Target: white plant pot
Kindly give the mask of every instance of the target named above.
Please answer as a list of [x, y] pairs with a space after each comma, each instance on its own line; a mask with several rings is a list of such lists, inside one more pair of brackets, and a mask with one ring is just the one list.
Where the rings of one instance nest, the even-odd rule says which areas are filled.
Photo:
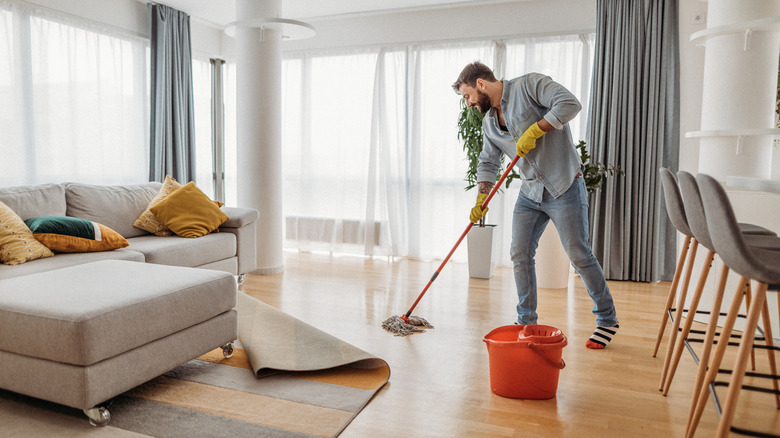
[[483, 228], [478, 225], [474, 225], [469, 232], [467, 236], [469, 276], [473, 278], [479, 278], [488, 279], [492, 277], [494, 268], [496, 263], [495, 244], [495, 225], [485, 225]]
[[551, 222], [546, 228], [539, 241], [535, 259], [536, 264], [537, 288], [558, 289], [567, 288], [568, 286], [571, 263], [561, 243], [557, 230]]

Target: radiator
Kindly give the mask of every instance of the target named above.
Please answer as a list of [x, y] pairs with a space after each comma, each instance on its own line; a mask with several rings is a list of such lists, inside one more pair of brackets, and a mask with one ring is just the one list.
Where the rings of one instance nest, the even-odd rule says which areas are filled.
[[[367, 236], [366, 222], [361, 220], [294, 216], [285, 216], [286, 231], [285, 235], [287, 240], [322, 242], [334, 244], [348, 244], [363, 245]], [[381, 226], [381, 222], [373, 222], [373, 245], [379, 247]]]

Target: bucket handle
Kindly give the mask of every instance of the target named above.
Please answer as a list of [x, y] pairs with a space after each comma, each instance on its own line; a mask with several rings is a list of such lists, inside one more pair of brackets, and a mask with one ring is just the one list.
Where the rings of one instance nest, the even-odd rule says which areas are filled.
[[557, 363], [552, 360], [538, 351], [536, 347], [537, 347], [535, 343], [531, 343], [526, 344], [528, 345], [529, 349], [533, 351], [548, 362], [552, 367], [559, 369], [564, 369], [565, 367], [565, 363], [563, 359], [561, 359], [560, 363]]

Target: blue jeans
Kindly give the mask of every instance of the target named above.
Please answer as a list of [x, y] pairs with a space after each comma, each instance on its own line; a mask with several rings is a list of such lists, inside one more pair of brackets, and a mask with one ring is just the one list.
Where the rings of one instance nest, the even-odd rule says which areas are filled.
[[594, 303], [593, 312], [596, 316], [596, 325], [605, 327], [618, 325], [615, 307], [601, 266], [593, 254], [589, 243], [587, 191], [582, 177], [578, 176], [570, 188], [556, 200], [545, 189], [541, 203], [534, 202], [519, 194], [513, 214], [513, 222], [511, 251], [516, 287], [519, 301], [517, 306], [518, 318], [517, 322], [525, 325], [537, 323], [537, 284], [534, 258], [540, 237], [550, 220], [555, 225], [566, 253], [583, 281], [589, 295]]

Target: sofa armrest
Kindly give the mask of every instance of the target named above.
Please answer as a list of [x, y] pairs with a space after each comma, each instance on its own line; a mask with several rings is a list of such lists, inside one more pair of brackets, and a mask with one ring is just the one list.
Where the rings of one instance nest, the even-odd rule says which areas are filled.
[[230, 207], [222, 207], [223, 212], [230, 218], [219, 227], [221, 228], [240, 228], [248, 224], [256, 222], [259, 218], [259, 213], [257, 209]]
[[256, 245], [257, 235], [257, 222], [259, 218], [259, 211], [255, 209], [230, 207], [221, 207], [225, 214], [229, 216], [229, 220], [224, 223], [219, 228], [221, 232], [228, 232], [236, 235], [236, 253], [238, 265], [238, 274], [245, 274], [257, 269], [257, 249]]

